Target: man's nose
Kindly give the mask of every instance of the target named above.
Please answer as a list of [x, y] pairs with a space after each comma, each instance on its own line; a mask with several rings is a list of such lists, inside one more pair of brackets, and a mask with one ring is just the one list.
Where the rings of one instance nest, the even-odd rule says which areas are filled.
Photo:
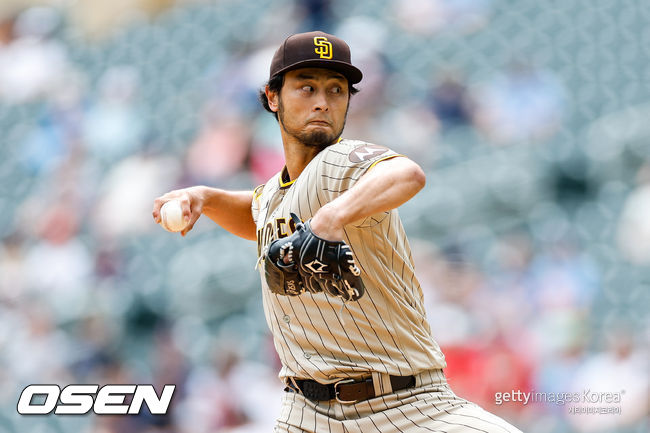
[[329, 109], [329, 105], [326, 96], [323, 92], [320, 92], [315, 95], [315, 99], [313, 109], [315, 111], [328, 111]]

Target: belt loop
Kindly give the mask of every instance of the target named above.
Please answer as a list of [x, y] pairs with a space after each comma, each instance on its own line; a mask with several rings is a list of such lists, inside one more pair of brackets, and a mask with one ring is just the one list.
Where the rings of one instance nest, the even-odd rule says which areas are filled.
[[375, 396], [379, 396], [392, 393], [393, 392], [391, 383], [390, 379], [390, 375], [385, 373], [377, 372], [372, 371], [372, 378]]
[[298, 385], [294, 377], [292, 376], [288, 377], [290, 384], [286, 384], [289, 386], [292, 386], [297, 392], [299, 394], [303, 395], [303, 392], [301, 387], [299, 386]]

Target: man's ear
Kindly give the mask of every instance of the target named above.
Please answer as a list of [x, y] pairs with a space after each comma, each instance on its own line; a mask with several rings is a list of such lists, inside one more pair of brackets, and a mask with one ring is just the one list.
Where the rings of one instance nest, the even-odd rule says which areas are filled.
[[268, 102], [269, 107], [273, 112], [277, 112], [278, 110], [278, 101], [279, 97], [278, 92], [270, 91], [269, 88], [268, 84], [265, 88], [265, 92]]

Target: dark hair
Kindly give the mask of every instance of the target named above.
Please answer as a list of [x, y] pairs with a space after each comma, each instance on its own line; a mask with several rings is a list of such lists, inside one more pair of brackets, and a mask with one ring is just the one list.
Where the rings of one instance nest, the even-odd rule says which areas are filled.
[[[276, 120], [278, 120], [278, 113], [271, 110], [266, 96], [265, 89], [268, 85], [269, 90], [273, 92], [279, 93], [283, 85], [284, 81], [284, 74], [277, 74], [270, 78], [264, 87], [260, 89], [258, 94], [258, 98], [264, 109], [270, 112], [275, 116]], [[352, 85], [348, 82], [348, 88], [350, 96], [356, 94], [359, 90]]]

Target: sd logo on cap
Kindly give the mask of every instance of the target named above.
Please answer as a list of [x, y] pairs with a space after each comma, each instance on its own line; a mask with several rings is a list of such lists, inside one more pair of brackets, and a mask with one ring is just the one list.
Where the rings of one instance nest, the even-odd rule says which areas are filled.
[[323, 59], [332, 59], [332, 44], [328, 41], [326, 37], [320, 37], [318, 36], [313, 38], [315, 47], [315, 53], [319, 55]]
[[319, 31], [296, 34], [288, 37], [282, 44], [275, 53], [272, 60], [270, 70], [270, 78], [288, 71], [296, 69], [312, 67], [330, 69], [339, 72], [345, 76], [350, 84], [356, 84], [362, 80], [362, 72], [351, 63], [350, 49], [346, 42], [335, 36]]

